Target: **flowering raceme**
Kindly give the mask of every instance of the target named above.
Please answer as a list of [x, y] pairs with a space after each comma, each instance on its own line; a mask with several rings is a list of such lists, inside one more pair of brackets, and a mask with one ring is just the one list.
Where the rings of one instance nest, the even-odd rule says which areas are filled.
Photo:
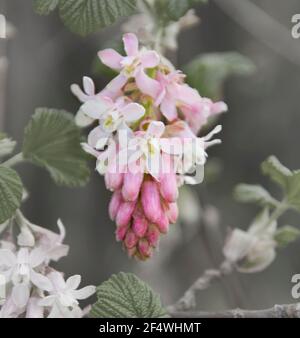
[[123, 36], [126, 57], [111, 49], [100, 51], [98, 55], [102, 63], [120, 73], [98, 94], [91, 78], [83, 77], [83, 92], [76, 83], [71, 86], [72, 91], [82, 103], [76, 117], [77, 124], [83, 127], [93, 124], [97, 124], [88, 137], [87, 143], [82, 144], [85, 151], [96, 157], [96, 168], [100, 174], [104, 175], [107, 188], [114, 192], [109, 207], [110, 218], [115, 221], [117, 226], [116, 233], [117, 240], [122, 241], [129, 255], [144, 260], [150, 257], [157, 246], [161, 234], [168, 233], [169, 223], [175, 223], [178, 216], [177, 200], [179, 187], [185, 183], [195, 184], [202, 182], [202, 175], [198, 175], [206, 161], [206, 147], [221, 141], [210, 138], [222, 128], [218, 126], [204, 138], [196, 135], [207, 122], [209, 117], [227, 110], [226, 104], [222, 102], [213, 102], [209, 99], [200, 96], [198, 92], [184, 82], [185, 76], [181, 71], [177, 71], [169, 61], [155, 51], [140, 47], [137, 38], [134, 34], [128, 33]]

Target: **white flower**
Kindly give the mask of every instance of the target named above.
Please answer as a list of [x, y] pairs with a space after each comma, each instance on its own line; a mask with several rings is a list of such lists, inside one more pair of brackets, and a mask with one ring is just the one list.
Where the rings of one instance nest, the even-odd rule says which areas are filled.
[[52, 283], [53, 287], [49, 293], [51, 293], [43, 299], [39, 301], [39, 306], [50, 307], [50, 312], [47, 318], [63, 318], [82, 317], [83, 313], [79, 306], [78, 300], [85, 299], [89, 297], [95, 292], [96, 288], [93, 286], [87, 286], [81, 289], [77, 290], [78, 287], [81, 281], [81, 275], [75, 275], [70, 277], [65, 281], [61, 273], [54, 271], [47, 276]]
[[0, 249], [0, 272], [5, 276], [7, 284], [11, 280], [13, 284], [12, 293], [12, 300], [16, 306], [20, 308], [24, 307], [27, 303], [30, 295], [31, 283], [40, 289], [49, 291], [52, 287], [50, 282], [47, 277], [44, 276], [35, 270], [38, 267], [45, 261], [46, 257], [43, 251], [36, 248], [29, 252], [29, 248], [21, 248], [16, 254], [8, 249]]
[[126, 165], [131, 172], [139, 171], [140, 172], [145, 172], [151, 174], [154, 178], [159, 179], [159, 175], [163, 168], [163, 153], [171, 155], [176, 154], [178, 150], [181, 151], [176, 145], [171, 142], [177, 139], [173, 139], [161, 138], [165, 130], [165, 126], [163, 122], [159, 121], [151, 121], [148, 126], [147, 130], [144, 132], [138, 132], [130, 136], [131, 138], [127, 141], [124, 147], [124, 141], [119, 142], [122, 148], [118, 154], [118, 162], [121, 167]]
[[276, 247], [276, 243], [274, 239], [274, 235], [278, 224], [274, 221], [268, 224], [269, 218], [269, 212], [267, 207], [254, 221], [247, 231], [245, 231], [238, 229], [233, 230], [226, 242], [223, 251], [226, 258], [230, 261], [237, 264], [237, 269], [242, 272], [247, 273], [251, 273], [264, 270], [275, 259], [276, 253], [275, 249]]
[[18, 223], [20, 227], [20, 232], [17, 238], [17, 242], [19, 246], [32, 247], [40, 248], [44, 253], [46, 257], [47, 263], [51, 260], [56, 261], [68, 254], [69, 246], [64, 244], [62, 244], [65, 237], [65, 228], [61, 220], [57, 220], [57, 225], [60, 233], [56, 233], [42, 227], [33, 224], [21, 214], [18, 214]]
[[97, 127], [89, 134], [88, 144], [97, 149], [102, 149], [106, 144], [108, 138], [115, 132], [120, 129], [132, 124], [140, 119], [145, 113], [145, 108], [141, 105], [130, 101], [124, 97], [120, 97], [114, 102], [110, 99], [106, 97], [101, 99], [89, 101], [84, 104], [81, 109], [86, 115], [92, 119], [98, 119], [101, 125]]
[[69, 250], [69, 246], [62, 243], [65, 237], [65, 228], [60, 218], [57, 222], [58, 230], [59, 228], [59, 233], [56, 233], [42, 227], [33, 224], [28, 222], [28, 226], [34, 234], [36, 243], [34, 244], [45, 253], [47, 263], [51, 260], [57, 261], [61, 258], [67, 255]]
[[16, 318], [24, 312], [23, 308], [21, 308], [17, 307], [13, 301], [11, 296], [8, 296], [5, 301], [5, 303], [1, 306], [0, 313], [0, 318]]

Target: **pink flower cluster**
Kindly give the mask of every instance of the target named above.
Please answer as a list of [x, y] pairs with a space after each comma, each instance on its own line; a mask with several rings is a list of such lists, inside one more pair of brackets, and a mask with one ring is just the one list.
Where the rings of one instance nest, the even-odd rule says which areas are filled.
[[[75, 84], [70, 88], [82, 103], [76, 117], [77, 125], [86, 126], [96, 123], [96, 127], [90, 132], [87, 143], [83, 144], [84, 150], [97, 158], [96, 170], [105, 176], [106, 187], [114, 192], [109, 207], [110, 216], [117, 224], [116, 234], [117, 240], [122, 241], [129, 255], [143, 260], [151, 256], [154, 248], [157, 247], [160, 235], [167, 233], [170, 223], [175, 223], [178, 216], [178, 210], [176, 202], [178, 195], [178, 187], [184, 183], [198, 183], [188, 173], [204, 166], [206, 159], [206, 148], [220, 140], [209, 140], [212, 136], [220, 130], [220, 125], [205, 137], [199, 138], [197, 134], [210, 117], [227, 110], [225, 102], [216, 102], [200, 96], [198, 92], [184, 82], [185, 75], [176, 69], [167, 59], [156, 52], [139, 46], [138, 40], [134, 34], [129, 33], [124, 35], [123, 39], [126, 56], [121, 55], [113, 49], [106, 49], [98, 53], [100, 60], [107, 66], [118, 71], [118, 75], [101, 91], [96, 93], [94, 82], [86, 76], [83, 80], [83, 91]], [[161, 169], [167, 163], [170, 170]], [[137, 170], [130, 170], [132, 163]], [[119, 166], [116, 170], [116, 162]], [[127, 139], [125, 143], [124, 134]]]
[[165, 177], [158, 181], [149, 175], [144, 175], [140, 173], [134, 174], [129, 172], [124, 174], [112, 185], [109, 176], [112, 174], [106, 174], [106, 182], [109, 181], [108, 187], [115, 189], [109, 207], [109, 212], [111, 219], [116, 221], [117, 227], [116, 234], [117, 240], [122, 241], [127, 251], [130, 256], [135, 256], [143, 260], [148, 258], [152, 255], [153, 249], [157, 246], [160, 235], [168, 232], [169, 223], [175, 223], [178, 215], [178, 208], [176, 202], [178, 194], [176, 179], [175, 175], [170, 175], [170, 177]]

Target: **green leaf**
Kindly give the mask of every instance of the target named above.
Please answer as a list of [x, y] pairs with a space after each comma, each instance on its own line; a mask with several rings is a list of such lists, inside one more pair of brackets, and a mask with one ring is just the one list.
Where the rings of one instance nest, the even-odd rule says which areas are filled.
[[56, 9], [57, 5], [59, 4], [59, 0], [33, 0], [33, 4], [35, 12], [40, 15], [47, 15], [51, 12]]
[[242, 184], [238, 184], [240, 185], [237, 185], [234, 191], [234, 196], [237, 201], [244, 203], [256, 203], [262, 206], [276, 206], [278, 203], [262, 186], [258, 185]]
[[290, 243], [298, 239], [300, 235], [300, 230], [294, 227], [290, 226], [283, 226], [276, 231], [274, 238], [277, 243], [279, 247], [284, 247], [288, 245]]
[[10, 138], [6, 137], [7, 136], [3, 133], [1, 133], [0, 136], [0, 157], [6, 156], [12, 153], [15, 148], [16, 144], [16, 141], [15, 141]]
[[159, 296], [152, 291], [150, 287], [133, 274], [120, 272], [116, 275], [112, 275], [110, 279], [106, 281], [97, 288], [98, 301], [93, 305], [90, 314], [92, 317], [101, 318], [156, 318], [166, 316], [166, 312], [162, 307]]
[[294, 208], [300, 211], [300, 171], [295, 171], [291, 173], [293, 174], [292, 175], [287, 177], [287, 184], [286, 188], [287, 200], [290, 205]]
[[21, 203], [23, 188], [23, 186], [20, 178], [16, 171], [10, 168], [0, 165], [0, 224], [1, 224], [13, 216], [15, 212], [19, 207]]
[[169, 1], [163, 0], [158, 0], [155, 2], [155, 6], [156, 12], [157, 14], [164, 23], [168, 23], [170, 21], [178, 21], [181, 17], [185, 15], [188, 10], [199, 4], [207, 3], [207, 0], [167, 0]]
[[289, 180], [293, 174], [290, 170], [280, 163], [278, 159], [274, 156], [271, 156], [268, 158], [263, 162], [261, 167], [264, 174], [269, 176], [272, 180], [279, 184], [284, 190], [288, 190], [288, 184]]
[[136, 11], [136, 0], [59, 0], [59, 10], [60, 16], [65, 25], [73, 32], [83, 36], [96, 31], [101, 28], [112, 24], [121, 17], [129, 16]]
[[81, 186], [88, 182], [89, 174], [89, 170], [87, 166], [86, 156], [80, 145], [81, 139], [80, 129], [75, 125], [73, 116], [65, 111], [45, 108], [38, 108], [32, 118], [25, 130], [25, 134], [23, 148], [23, 154], [24, 158], [29, 160], [33, 163], [47, 169], [56, 183], [61, 185], [72, 186]]
[[187, 75], [187, 82], [193, 87], [197, 89], [202, 96], [205, 96], [215, 100], [219, 99], [223, 97], [223, 84], [227, 78], [233, 75], [248, 75], [254, 72], [255, 67], [252, 61], [246, 57], [236, 52], [222, 52], [218, 53], [211, 53], [203, 54], [197, 57], [187, 65], [184, 68]]

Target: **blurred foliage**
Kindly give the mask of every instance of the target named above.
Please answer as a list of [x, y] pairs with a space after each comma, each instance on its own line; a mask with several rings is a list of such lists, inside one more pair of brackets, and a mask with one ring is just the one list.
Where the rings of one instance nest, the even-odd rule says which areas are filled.
[[217, 53], [208, 53], [198, 56], [183, 68], [187, 75], [187, 80], [188, 84], [197, 89], [202, 96], [208, 97], [214, 100], [220, 100], [223, 96], [223, 84], [227, 78], [233, 75], [248, 75], [254, 72], [255, 67], [252, 61], [246, 57], [236, 52], [221, 52]]
[[208, 0], [167, 0], [169, 1], [163, 0], [156, 0], [154, 4], [155, 13], [157, 17], [162, 23], [164, 25], [168, 24], [171, 21], [177, 21], [183, 16], [187, 13], [188, 10], [194, 7], [199, 4], [203, 4], [208, 2]]
[[278, 203], [269, 193], [266, 189], [259, 185], [244, 184], [240, 184], [235, 188], [234, 193], [235, 199], [243, 203], [255, 203], [263, 206], [267, 205], [272, 206], [276, 206]]
[[275, 234], [275, 239], [279, 247], [285, 247], [290, 243], [298, 239], [300, 235], [300, 230], [294, 227], [290, 226], [286, 225], [288, 226], [284, 226], [277, 230], [277, 231]]

